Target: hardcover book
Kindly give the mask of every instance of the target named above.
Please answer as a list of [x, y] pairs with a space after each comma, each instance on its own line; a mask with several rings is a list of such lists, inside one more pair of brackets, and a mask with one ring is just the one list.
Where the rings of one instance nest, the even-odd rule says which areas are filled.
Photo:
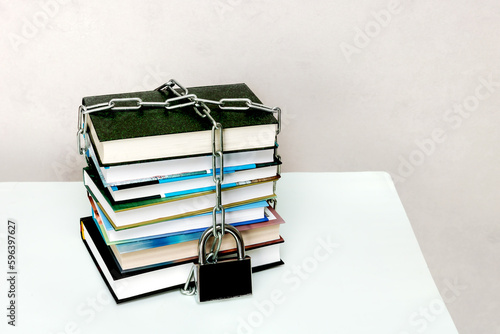
[[[179, 218], [211, 212], [215, 201], [215, 191], [211, 190], [187, 195], [165, 198], [159, 198], [140, 200], [123, 203], [115, 203], [102, 186], [103, 185], [99, 185], [100, 179], [90, 169], [84, 168], [84, 183], [88, 191], [107, 218], [116, 230], [146, 225]], [[229, 188], [223, 190], [223, 200], [222, 204], [226, 207], [230, 207], [242, 205], [262, 200], [266, 200], [274, 197], [273, 181], [278, 179], [278, 176], [275, 177], [250, 183]]]
[[[169, 181], [173, 178], [203, 175], [211, 174], [212, 164], [212, 154], [208, 155], [180, 158], [172, 158], [146, 162], [143, 161], [125, 164], [101, 167], [91, 144], [88, 150], [88, 155], [92, 163], [96, 168], [102, 179], [103, 186], [117, 186], [152, 181], [160, 182]], [[231, 170], [231, 169], [238, 170], [246, 166], [254, 166], [256, 167], [275, 163], [281, 165], [281, 161], [275, 157], [275, 148], [268, 149], [260, 149], [229, 153], [224, 152], [224, 169]]]
[[[116, 302], [119, 303], [182, 287], [185, 282], [193, 263], [193, 259], [180, 262], [150, 267], [130, 272], [122, 271], [115, 260], [112, 252], [101, 237], [97, 226], [91, 217], [81, 218], [80, 228], [82, 240], [107, 286]], [[252, 258], [252, 272], [256, 272], [284, 264], [280, 257], [279, 247], [283, 240], [282, 238], [278, 243], [257, 246], [246, 251]]]
[[[89, 194], [89, 200], [91, 204], [93, 216], [99, 224], [104, 238], [108, 245], [124, 243], [136, 240], [147, 240], [162, 236], [181, 236], [187, 232], [191, 231], [204, 230], [212, 225], [212, 213], [209, 213], [152, 224], [128, 229], [119, 230], [115, 230], [112, 225]], [[266, 216], [265, 209], [269, 204], [265, 201], [261, 201], [253, 203], [226, 209], [225, 224], [240, 225], [245, 225], [250, 223], [263, 222], [269, 220]], [[218, 219], [221, 219], [220, 214], [217, 214]]]
[[[101, 166], [137, 161], [144, 161], [171, 157], [201, 155], [211, 153], [211, 134], [212, 124], [207, 117], [202, 117], [196, 113], [193, 106], [189, 106], [170, 111], [163, 108], [142, 108], [138, 110], [114, 111], [110, 110], [90, 113], [88, 124], [91, 140], [95, 147]], [[274, 147], [278, 122], [272, 113], [260, 110], [230, 111], [225, 111], [217, 107], [213, 107], [210, 114], [224, 127], [224, 151], [233, 151], [258, 148]], [[256, 103], [262, 103], [245, 84], [224, 85], [189, 88], [189, 93], [195, 94], [200, 98], [217, 101], [228, 96], [248, 99]], [[147, 91], [141, 92], [85, 97], [82, 102], [84, 106], [89, 106], [106, 103], [113, 99], [126, 98], [139, 98], [145, 102], [162, 102], [176, 95], [165, 91]]]

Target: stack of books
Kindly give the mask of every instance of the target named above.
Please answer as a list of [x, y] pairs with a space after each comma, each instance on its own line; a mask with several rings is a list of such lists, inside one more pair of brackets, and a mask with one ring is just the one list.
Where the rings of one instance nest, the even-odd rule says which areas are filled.
[[[89, 131], [84, 135], [87, 142], [86, 157], [89, 165], [83, 170], [83, 178], [93, 215], [81, 219], [81, 236], [110, 291], [117, 303], [183, 286], [193, 264], [198, 258], [198, 241], [202, 233], [213, 224], [212, 212], [216, 201], [215, 186], [212, 171], [212, 122], [196, 113], [192, 105], [173, 110], [157, 107], [132, 110], [107, 110], [90, 113], [86, 125]], [[280, 246], [284, 241], [279, 232], [283, 220], [270, 204], [276, 199], [275, 187], [280, 175], [281, 162], [276, 152], [278, 122], [271, 112], [253, 109], [244, 111], [224, 110], [214, 106], [209, 114], [223, 126], [224, 154], [224, 181], [222, 185], [222, 204], [225, 209], [225, 223], [233, 225], [241, 232], [247, 254], [251, 256], [253, 272], [281, 265]], [[190, 88], [189, 93], [203, 99], [216, 101], [229, 97], [246, 98], [256, 103], [262, 103], [245, 84], [226, 85]], [[167, 90], [88, 97], [83, 99], [83, 106], [105, 105], [111, 100], [137, 98], [145, 102], [161, 102], [176, 96]], [[221, 256], [230, 256], [235, 253], [236, 245], [231, 235], [224, 235], [221, 247]]]

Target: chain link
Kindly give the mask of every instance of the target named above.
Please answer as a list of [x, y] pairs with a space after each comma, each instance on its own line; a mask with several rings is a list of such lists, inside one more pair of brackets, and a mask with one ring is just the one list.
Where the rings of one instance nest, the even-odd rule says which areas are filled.
[[[188, 94], [188, 90], [180, 84], [174, 79], [170, 79], [169, 81], [155, 89], [157, 91], [165, 91], [167, 90], [177, 96], [186, 95]], [[175, 89], [176, 85], [180, 90], [182, 92], [179, 92]]]
[[206, 259], [208, 264], [209, 263], [216, 263], [218, 259], [218, 254], [220, 250], [221, 247], [223, 234], [221, 232], [223, 228], [224, 227], [220, 227], [221, 231], [213, 232], [214, 238], [214, 240], [212, 244], [211, 249]]
[[195, 265], [193, 264], [188, 275], [188, 277], [184, 285], [180, 290], [183, 295], [187, 295], [190, 296], [196, 294], [196, 286], [194, 286], [190, 287], [191, 280], [193, 279], [194, 275], [194, 273]]
[[[229, 109], [236, 110], [247, 110], [249, 109], [249, 105], [251, 102], [251, 100], [246, 98], [224, 98], [219, 100], [220, 103], [219, 108], [223, 110], [227, 110]], [[233, 103], [229, 106], [226, 106], [227, 102]], [[242, 106], [238, 106], [238, 104], [243, 104], [241, 103], [245, 104]]]

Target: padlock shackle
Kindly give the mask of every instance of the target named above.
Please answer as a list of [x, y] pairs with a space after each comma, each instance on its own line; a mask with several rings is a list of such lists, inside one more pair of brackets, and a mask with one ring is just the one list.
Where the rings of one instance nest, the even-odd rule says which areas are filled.
[[[227, 232], [233, 236], [236, 242], [237, 253], [239, 261], [245, 259], [245, 249], [243, 239], [239, 231], [233, 226], [226, 224], [225, 227], [225, 232]], [[203, 233], [199, 240], [198, 249], [199, 255], [198, 264], [206, 264], [206, 243], [209, 238], [213, 233], [213, 226], [206, 229]], [[222, 228], [220, 226], [216, 226], [217, 230], [219, 230]]]

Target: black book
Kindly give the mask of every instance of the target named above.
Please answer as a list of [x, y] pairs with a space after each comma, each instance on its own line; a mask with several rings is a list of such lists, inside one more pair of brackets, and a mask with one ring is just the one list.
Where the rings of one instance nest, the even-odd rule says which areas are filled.
[[[146, 267], [131, 271], [125, 271], [121, 269], [112, 252], [103, 239], [92, 217], [85, 217], [81, 219], [81, 236], [83, 241], [102, 277], [116, 302], [119, 303], [163, 292], [182, 287], [186, 280], [195, 259], [190, 258], [182, 261]], [[282, 238], [277, 242], [271, 242], [257, 245], [246, 251], [252, 258], [252, 271], [257, 272], [274, 267], [283, 263], [280, 258], [279, 247], [283, 240]]]

